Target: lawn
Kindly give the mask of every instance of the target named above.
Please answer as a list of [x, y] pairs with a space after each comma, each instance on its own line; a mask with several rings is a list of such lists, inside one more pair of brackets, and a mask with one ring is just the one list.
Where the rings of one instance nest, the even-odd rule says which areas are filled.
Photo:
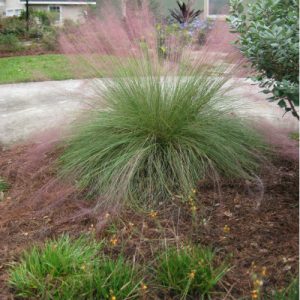
[[76, 65], [72, 63], [72, 61], [63, 54], [46, 54], [48, 55], [25, 56], [18, 56], [14, 57], [0, 58], [0, 84], [11, 83], [36, 81], [55, 80], [62, 80], [78, 78], [84, 78], [91, 77], [91, 69], [85, 68], [83, 64], [79, 66], [78, 61]]
[[64, 55], [56, 54], [52, 54], [48, 55], [28, 56], [9, 57], [0, 59], [0, 83], [4, 83], [27, 82], [31, 81], [52, 80], [57, 80], [70, 79], [74, 77], [74, 72], [68, 59]]

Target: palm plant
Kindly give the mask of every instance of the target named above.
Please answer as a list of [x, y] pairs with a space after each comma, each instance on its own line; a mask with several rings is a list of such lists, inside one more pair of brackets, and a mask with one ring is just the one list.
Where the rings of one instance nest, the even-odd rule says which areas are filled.
[[187, 3], [180, 1], [176, 1], [179, 8], [180, 9], [175, 9], [169, 10], [170, 12], [172, 17], [181, 24], [186, 24], [190, 23], [196, 18], [204, 11], [202, 10], [196, 10], [192, 9], [192, 4], [190, 0], [188, 0]]

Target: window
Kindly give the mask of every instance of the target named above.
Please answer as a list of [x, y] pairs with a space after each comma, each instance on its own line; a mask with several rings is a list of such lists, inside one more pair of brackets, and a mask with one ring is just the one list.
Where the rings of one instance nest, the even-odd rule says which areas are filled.
[[6, 9], [6, 11], [5, 15], [8, 17], [14, 16], [14, 10], [12, 9]]
[[15, 14], [16, 16], [20, 16], [23, 9], [15, 9]]
[[229, 13], [229, 9], [228, 0], [208, 0], [208, 11], [209, 15], [217, 16], [220, 15], [226, 15]]
[[61, 20], [61, 7], [59, 6], [49, 6], [49, 11], [54, 14], [55, 14], [55, 20], [58, 22], [62, 21]]

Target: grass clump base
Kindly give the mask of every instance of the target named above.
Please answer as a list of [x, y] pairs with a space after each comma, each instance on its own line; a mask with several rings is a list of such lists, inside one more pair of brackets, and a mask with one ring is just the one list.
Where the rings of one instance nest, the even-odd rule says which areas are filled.
[[121, 257], [113, 260], [98, 253], [102, 247], [102, 243], [97, 243], [84, 237], [72, 241], [68, 236], [63, 236], [58, 239], [46, 242], [43, 248], [38, 247], [34, 247], [29, 251], [25, 252], [20, 262], [12, 266], [9, 275], [9, 284], [15, 291], [15, 295], [22, 298], [55, 299], [65, 300], [76, 299], [107, 299], [111, 297], [118, 299], [136, 298], [139, 285], [135, 269]]
[[170, 291], [175, 296], [181, 299], [213, 299], [212, 295], [213, 289], [228, 270], [228, 267], [223, 263], [216, 267], [215, 257], [215, 253], [211, 250], [207, 248], [202, 248], [198, 246], [193, 246], [191, 247], [186, 247], [181, 249], [173, 248], [168, 249], [163, 253], [158, 261], [157, 271], [157, 279], [160, 285]]

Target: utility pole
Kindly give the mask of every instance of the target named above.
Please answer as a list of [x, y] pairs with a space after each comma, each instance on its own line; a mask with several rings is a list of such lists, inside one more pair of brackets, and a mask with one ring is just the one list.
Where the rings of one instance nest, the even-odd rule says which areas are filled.
[[26, 29], [28, 33], [29, 30], [29, 0], [26, 0]]

